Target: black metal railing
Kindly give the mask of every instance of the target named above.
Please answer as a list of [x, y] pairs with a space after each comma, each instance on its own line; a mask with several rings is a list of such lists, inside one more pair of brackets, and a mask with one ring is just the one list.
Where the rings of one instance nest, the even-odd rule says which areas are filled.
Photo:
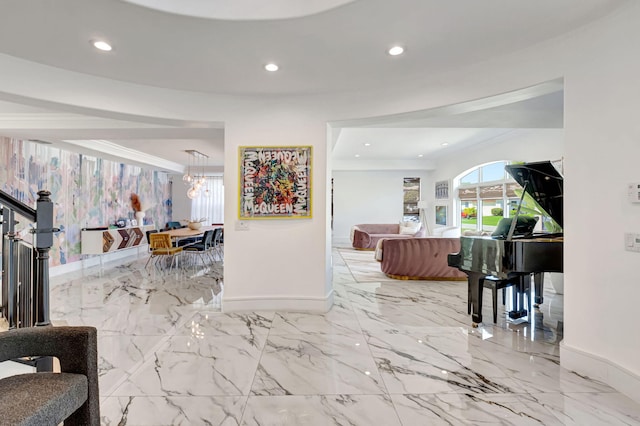
[[[35, 210], [0, 189], [0, 213], [2, 217], [2, 284], [0, 312], [7, 320], [10, 329], [15, 328], [50, 325], [49, 308], [49, 251], [53, 243], [53, 232], [59, 231], [53, 228], [53, 203], [49, 197], [50, 192], [43, 190], [39, 192]], [[32, 244], [20, 239], [15, 231], [16, 214], [35, 225], [30, 231], [34, 236]]]

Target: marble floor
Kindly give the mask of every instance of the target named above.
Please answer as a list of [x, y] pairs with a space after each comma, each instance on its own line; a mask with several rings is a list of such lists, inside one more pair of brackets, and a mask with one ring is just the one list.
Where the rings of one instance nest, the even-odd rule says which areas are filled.
[[223, 284], [214, 279], [219, 270], [188, 269], [187, 273], [144, 270], [144, 258], [131, 263], [54, 278], [50, 316], [56, 324], [93, 325], [99, 329], [99, 358], [102, 424], [107, 425], [383, 425], [640, 425], [640, 405], [605, 385], [560, 368], [558, 343], [562, 337], [562, 296], [547, 290], [544, 303], [534, 314], [531, 322], [507, 322], [501, 305], [497, 325], [491, 322], [491, 297], [485, 295], [484, 324], [474, 329], [466, 312], [466, 282], [393, 281], [381, 274], [372, 253], [343, 248], [333, 250], [335, 305], [325, 315], [287, 312], [250, 312], [227, 314], [220, 313]]

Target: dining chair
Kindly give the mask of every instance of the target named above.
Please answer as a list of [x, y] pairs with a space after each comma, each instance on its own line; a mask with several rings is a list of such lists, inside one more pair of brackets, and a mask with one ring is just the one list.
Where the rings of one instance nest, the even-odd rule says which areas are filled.
[[171, 257], [170, 269], [173, 268], [174, 263], [178, 264], [177, 257], [183, 251], [183, 247], [173, 247], [170, 235], [165, 233], [153, 233], [149, 235], [151, 252], [151, 258], [156, 258], [154, 264], [157, 264], [161, 257]]
[[181, 247], [182, 247], [196, 243], [198, 243], [202, 242], [204, 235], [199, 236], [182, 238], [177, 241], [176, 246]]
[[216, 256], [217, 255], [219, 260], [222, 261], [224, 260], [224, 235], [223, 228], [216, 228], [217, 233], [214, 236], [212, 247], [212, 250]]
[[184, 227], [179, 221], [170, 221], [166, 223], [166, 225], [165, 229], [167, 230], [178, 229]]
[[203, 262], [203, 264], [207, 264], [206, 263], [205, 255], [209, 256], [211, 259], [215, 261], [211, 255], [211, 248], [212, 250], [214, 235], [216, 230], [208, 230], [204, 232], [201, 242], [190, 244], [183, 247], [182, 248], [185, 253], [189, 253], [199, 255]]
[[[150, 241], [150, 234], [159, 232], [157, 231], [159, 230], [149, 230], [145, 232], [146, 236], [146, 237], [148, 245], [148, 253], [150, 253], [151, 255], [152, 251]], [[145, 269], [146, 268], [148, 264], [153, 257], [154, 256], [150, 256], [147, 261], [145, 265]]]

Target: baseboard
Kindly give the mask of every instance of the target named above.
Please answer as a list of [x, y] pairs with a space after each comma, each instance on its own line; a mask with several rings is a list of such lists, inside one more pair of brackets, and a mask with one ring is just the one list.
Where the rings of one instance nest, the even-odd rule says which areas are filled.
[[640, 377], [624, 368], [613, 363], [607, 359], [567, 346], [563, 340], [560, 344], [560, 358], [562, 367], [593, 379], [603, 382], [629, 397], [640, 404]]
[[101, 255], [83, 255], [83, 259], [65, 264], [53, 266], [49, 268], [49, 274], [51, 278], [60, 275], [78, 271], [85, 269], [102, 265], [106, 263], [124, 259], [128, 257], [134, 260], [147, 254], [147, 244], [139, 247], [135, 247]]
[[352, 247], [352, 243], [348, 237], [344, 238], [334, 237], [332, 239], [332, 247], [342, 248], [345, 247]]
[[296, 312], [325, 313], [329, 311], [333, 305], [334, 293], [333, 288], [325, 297], [319, 298], [288, 296], [258, 296], [227, 298], [223, 297], [222, 306], [222, 311], [226, 313], [232, 312], [249, 311], [281, 311]]

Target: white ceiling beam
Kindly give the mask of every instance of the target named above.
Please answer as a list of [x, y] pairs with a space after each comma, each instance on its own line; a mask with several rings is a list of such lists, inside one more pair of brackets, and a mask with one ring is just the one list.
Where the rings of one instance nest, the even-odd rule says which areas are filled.
[[170, 172], [184, 173], [185, 167], [181, 164], [119, 145], [115, 143], [103, 140], [64, 140], [62, 143], [72, 145], [77, 148], [82, 148], [85, 152], [89, 151], [102, 154], [106, 154], [112, 157], [114, 156], [125, 160], [129, 160], [139, 164], [151, 166], [155, 169], [158, 169]]

